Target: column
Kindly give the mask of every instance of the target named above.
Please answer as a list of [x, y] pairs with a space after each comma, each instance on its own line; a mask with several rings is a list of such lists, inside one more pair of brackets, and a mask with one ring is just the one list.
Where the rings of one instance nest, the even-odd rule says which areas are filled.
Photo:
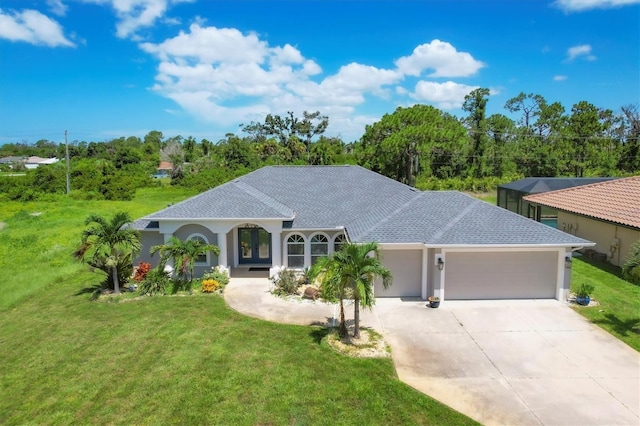
[[218, 266], [225, 267], [223, 268], [228, 269], [227, 248], [227, 237], [226, 233], [217, 233], [217, 245], [220, 249], [220, 253], [218, 257]]

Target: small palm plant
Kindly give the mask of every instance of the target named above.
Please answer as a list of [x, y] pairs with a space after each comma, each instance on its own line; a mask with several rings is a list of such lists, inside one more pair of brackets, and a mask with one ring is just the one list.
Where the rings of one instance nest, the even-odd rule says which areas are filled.
[[130, 216], [123, 212], [118, 212], [110, 220], [98, 215], [92, 214], [84, 221], [87, 228], [83, 231], [80, 245], [74, 254], [75, 257], [91, 266], [107, 273], [107, 283], [111, 282], [115, 294], [120, 292], [120, 281], [126, 279], [126, 272], [132, 272], [132, 259], [140, 250], [141, 245], [139, 232], [128, 226], [131, 222]]
[[179, 278], [183, 281], [191, 283], [194, 277], [194, 270], [196, 259], [200, 256], [205, 254], [210, 251], [219, 256], [220, 250], [216, 245], [206, 244], [197, 239], [191, 239], [182, 241], [176, 237], [171, 237], [167, 243], [163, 245], [158, 245], [151, 247], [150, 252], [152, 256], [159, 252], [161, 257], [160, 264], [162, 270], [166, 264], [170, 259], [174, 261], [174, 266], [178, 272]]

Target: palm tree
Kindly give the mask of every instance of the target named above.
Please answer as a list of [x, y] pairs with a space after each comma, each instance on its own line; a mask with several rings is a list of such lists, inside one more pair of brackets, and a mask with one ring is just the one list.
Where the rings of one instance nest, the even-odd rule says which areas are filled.
[[343, 336], [346, 332], [342, 299], [350, 292], [354, 300], [354, 330], [353, 337], [357, 339], [360, 335], [360, 306], [370, 308], [374, 303], [373, 287], [375, 279], [380, 277], [384, 288], [388, 288], [392, 281], [391, 273], [380, 261], [377, 243], [371, 242], [363, 244], [355, 244], [347, 243], [342, 246], [341, 250], [335, 253], [330, 257], [320, 261], [312, 269], [312, 277], [315, 273], [329, 289], [340, 298], [341, 314], [341, 324], [339, 333]]
[[195, 261], [198, 257], [205, 254], [210, 251], [219, 256], [220, 250], [218, 246], [211, 244], [206, 244], [198, 239], [191, 239], [182, 241], [176, 237], [171, 237], [167, 243], [163, 245], [152, 246], [150, 250], [152, 256], [159, 251], [161, 258], [162, 269], [169, 259], [174, 260], [174, 266], [178, 271], [180, 277], [186, 277], [189, 273], [189, 282], [193, 281]]
[[119, 283], [121, 278], [127, 278], [122, 275], [128, 265], [132, 265], [132, 259], [140, 250], [141, 245], [139, 232], [128, 226], [131, 222], [130, 214], [123, 212], [117, 212], [110, 221], [101, 216], [93, 214], [87, 217], [85, 221], [87, 228], [83, 231], [81, 243], [74, 256], [93, 267], [108, 273], [107, 282], [112, 281], [113, 289], [116, 294], [120, 292]]
[[347, 337], [348, 333], [345, 317], [344, 308], [344, 302], [348, 289], [348, 282], [341, 274], [339, 269], [341, 262], [336, 260], [337, 252], [328, 257], [320, 258], [313, 266], [308, 273], [308, 280], [313, 283], [316, 279], [320, 281], [322, 289], [323, 295], [331, 297], [337, 297], [339, 301], [340, 313], [340, 322], [338, 332], [340, 338]]

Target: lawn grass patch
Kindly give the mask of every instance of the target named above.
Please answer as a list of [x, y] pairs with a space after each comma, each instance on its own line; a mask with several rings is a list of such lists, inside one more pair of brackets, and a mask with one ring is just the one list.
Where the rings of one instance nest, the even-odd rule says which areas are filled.
[[248, 318], [229, 309], [218, 294], [178, 297], [160, 296], [122, 303], [90, 302], [87, 294], [75, 295], [80, 287], [92, 285], [95, 275], [80, 272], [59, 286], [48, 288], [2, 314], [3, 326], [0, 330], [0, 342], [2, 350], [1, 377], [0, 424], [94, 423], [99, 424], [246, 424], [475, 424], [471, 420], [398, 381], [390, 359], [358, 359], [338, 354], [325, 343], [326, 330], [318, 327], [289, 326]]
[[91, 301], [91, 292], [104, 278], [104, 274], [92, 272], [72, 258], [87, 216], [92, 213], [108, 216], [123, 210], [136, 219], [187, 197], [188, 191], [164, 187], [140, 191], [132, 202], [80, 201], [63, 196], [49, 202], [1, 203], [0, 221], [7, 223], [0, 232], [0, 270], [4, 271], [0, 294], [0, 424], [231, 424], [235, 425], [348, 424], [476, 424], [472, 420], [398, 381], [391, 359], [354, 359], [337, 353], [326, 343], [327, 329], [275, 324], [245, 317], [229, 309], [219, 295], [161, 296], [124, 301], [130, 294], [112, 298], [114, 303]]
[[0, 232], [0, 269], [4, 277], [0, 291], [0, 311], [8, 308], [35, 293], [51, 285], [58, 284], [69, 276], [87, 267], [74, 261], [72, 255], [80, 241], [80, 237], [86, 217], [93, 213], [102, 212], [110, 217], [115, 211], [126, 211], [134, 218], [138, 218], [185, 198], [190, 194], [181, 188], [164, 187], [139, 190], [135, 201], [94, 201], [74, 200], [65, 196], [55, 197], [55, 201], [24, 202], [3, 202], [0, 211], [0, 220], [4, 225]]
[[582, 307], [575, 307], [575, 310], [636, 350], [640, 352], [640, 286], [632, 284], [620, 277], [620, 269], [610, 264], [592, 261], [581, 257], [574, 257], [571, 287], [574, 291], [583, 282], [593, 285], [595, 288], [591, 297], [598, 302], [600, 306]]

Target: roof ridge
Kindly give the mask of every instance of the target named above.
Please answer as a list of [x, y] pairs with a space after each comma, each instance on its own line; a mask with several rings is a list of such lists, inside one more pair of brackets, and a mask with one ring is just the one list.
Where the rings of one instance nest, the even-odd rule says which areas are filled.
[[244, 183], [241, 179], [237, 179], [231, 182], [244, 192], [262, 202], [277, 211], [284, 216], [294, 217], [295, 212], [291, 208], [245, 182]]
[[[352, 238], [360, 237], [368, 234], [381, 226], [386, 223], [416, 201], [424, 195], [424, 191], [417, 191], [415, 196], [406, 202], [401, 205], [388, 215], [375, 223], [375, 224], [366, 229], [358, 235], [353, 235]], [[349, 227], [349, 225], [345, 225], [345, 229]]]
[[469, 196], [473, 200], [469, 204], [454, 217], [443, 227], [431, 237], [431, 240], [435, 242], [439, 240], [443, 235], [459, 223], [461, 219], [465, 216], [480, 203], [484, 202]]

